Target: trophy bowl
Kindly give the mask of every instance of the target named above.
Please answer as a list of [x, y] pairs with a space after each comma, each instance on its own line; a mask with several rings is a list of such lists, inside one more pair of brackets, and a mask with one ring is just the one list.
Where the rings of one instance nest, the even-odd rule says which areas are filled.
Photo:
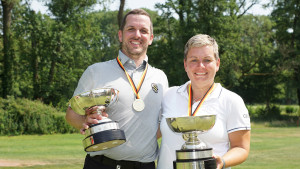
[[209, 130], [214, 126], [216, 118], [216, 115], [206, 115], [204, 116], [193, 116], [166, 118], [167, 123], [170, 129], [175, 132], [179, 133], [198, 132], [205, 132]]
[[[126, 141], [124, 131], [120, 130], [118, 123], [106, 117], [102, 117], [102, 120], [98, 120], [98, 123], [90, 125], [89, 128], [85, 132], [85, 137], [83, 141], [84, 150], [87, 152], [99, 151], [115, 147], [122, 144]], [[85, 110], [91, 107], [98, 106], [104, 106], [106, 107], [118, 101], [118, 90], [111, 88], [97, 88], [99, 89], [94, 89], [77, 95], [72, 97], [69, 102], [70, 107], [78, 114], [85, 115]], [[101, 115], [101, 108], [98, 108], [97, 112]]]
[[111, 88], [97, 88], [99, 89], [94, 89], [77, 95], [73, 97], [69, 100], [69, 104], [73, 110], [77, 113], [81, 115], [85, 115], [85, 110], [88, 108], [95, 106], [100, 106], [102, 105], [106, 107], [111, 104], [116, 102], [118, 99], [118, 95], [119, 91], [115, 89]]

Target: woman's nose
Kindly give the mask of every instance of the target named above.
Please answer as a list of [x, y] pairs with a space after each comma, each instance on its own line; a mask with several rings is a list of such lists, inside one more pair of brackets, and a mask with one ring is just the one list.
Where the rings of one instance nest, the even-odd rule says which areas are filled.
[[197, 66], [201, 67], [205, 67], [204, 63], [201, 61], [199, 61], [197, 65]]

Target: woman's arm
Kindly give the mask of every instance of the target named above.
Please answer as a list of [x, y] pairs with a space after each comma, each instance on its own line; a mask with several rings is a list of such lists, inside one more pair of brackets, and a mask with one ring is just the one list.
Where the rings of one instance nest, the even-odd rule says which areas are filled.
[[242, 131], [237, 131], [230, 133], [229, 132], [230, 147], [229, 151], [222, 157], [215, 156], [217, 163], [217, 169], [222, 169], [222, 168], [224, 164], [223, 162], [226, 164], [224, 168], [227, 167], [234, 166], [242, 163], [247, 159], [250, 149], [250, 130], [240, 130]]
[[250, 130], [240, 130], [242, 131], [238, 131], [230, 133], [229, 132], [230, 149], [223, 157], [224, 162], [225, 160], [226, 166], [234, 166], [242, 163], [247, 159], [250, 149]]

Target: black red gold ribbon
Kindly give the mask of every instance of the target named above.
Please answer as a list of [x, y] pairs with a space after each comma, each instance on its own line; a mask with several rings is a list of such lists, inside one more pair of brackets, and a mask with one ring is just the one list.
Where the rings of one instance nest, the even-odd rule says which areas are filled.
[[207, 91], [205, 95], [203, 97], [200, 102], [197, 106], [194, 112], [192, 112], [193, 99], [192, 88], [191, 83], [189, 86], [188, 91], [189, 89], [188, 93], [189, 95], [188, 108], [188, 116], [195, 116], [200, 108], [201, 107], [208, 96], [214, 89], [215, 87], [215, 83], [213, 83]]
[[132, 79], [127, 72], [124, 67], [119, 58], [120, 57], [115, 58], [117, 59], [117, 62], [121, 68], [122, 68], [125, 73], [130, 84], [132, 88], [132, 89], [136, 96], [136, 99], [140, 99], [139, 92], [140, 89], [142, 85], [146, 75], [148, 67], [148, 64], [146, 64], [146, 66], [141, 78], [141, 79], [137, 87], [135, 85]]

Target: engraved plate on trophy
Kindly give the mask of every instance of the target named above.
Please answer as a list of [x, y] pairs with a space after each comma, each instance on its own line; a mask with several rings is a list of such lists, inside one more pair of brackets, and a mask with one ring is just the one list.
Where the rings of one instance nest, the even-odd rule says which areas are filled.
[[169, 127], [172, 131], [177, 133], [181, 133], [183, 138], [185, 141], [180, 150], [176, 150], [176, 161], [173, 161], [173, 168], [176, 169], [216, 169], [216, 160], [212, 157], [213, 153], [212, 148], [208, 148], [205, 143], [200, 141], [197, 135], [209, 130], [215, 125], [216, 115], [207, 115], [205, 116], [190, 116], [184, 117], [166, 118], [167, 123]]
[[[115, 147], [122, 144], [126, 141], [124, 131], [120, 130], [118, 123], [106, 117], [102, 117], [102, 120], [98, 120], [98, 123], [90, 125], [89, 128], [85, 132], [85, 137], [83, 140], [83, 144], [85, 152], [90, 152], [99, 151]], [[91, 107], [98, 106], [103, 106], [108, 107], [113, 103], [117, 102], [118, 98], [118, 90], [111, 88], [100, 88], [98, 89], [94, 89], [80, 94], [75, 96], [70, 99], [69, 104], [73, 110], [77, 113], [81, 115], [85, 115], [85, 110]], [[100, 108], [98, 112], [101, 113]], [[107, 113], [109, 114], [109, 110]]]

